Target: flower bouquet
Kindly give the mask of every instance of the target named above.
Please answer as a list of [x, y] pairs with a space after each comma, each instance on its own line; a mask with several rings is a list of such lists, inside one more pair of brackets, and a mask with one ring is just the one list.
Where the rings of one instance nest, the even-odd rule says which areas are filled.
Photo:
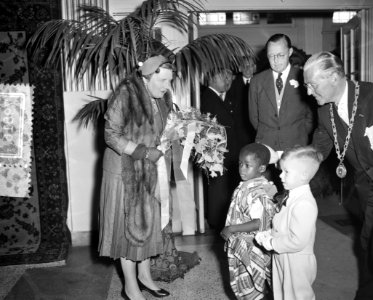
[[229, 151], [226, 148], [227, 144], [227, 140], [225, 128], [217, 123], [216, 117], [213, 117], [209, 114], [202, 114], [198, 109], [190, 107], [184, 109], [180, 109], [176, 106], [177, 110], [170, 112], [165, 129], [161, 138], [162, 145], [161, 147], [163, 152], [171, 147], [172, 142], [179, 141], [183, 149], [180, 167], [184, 175], [186, 175], [187, 163], [191, 156], [197, 165], [211, 177], [215, 177], [223, 174], [224, 170], [223, 164], [224, 160], [224, 153]]

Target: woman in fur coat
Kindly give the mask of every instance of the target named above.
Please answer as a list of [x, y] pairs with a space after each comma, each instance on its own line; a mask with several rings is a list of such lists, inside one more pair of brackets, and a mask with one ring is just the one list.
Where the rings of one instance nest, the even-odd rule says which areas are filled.
[[172, 101], [170, 92], [173, 75], [173, 65], [163, 56], [159, 55], [147, 59], [136, 73], [130, 76], [120, 83], [118, 87], [108, 101], [108, 108], [105, 114], [105, 141], [107, 146], [104, 156], [100, 208], [100, 228], [99, 249], [100, 255], [120, 259], [125, 281], [121, 296], [125, 299], [145, 299], [140, 290], [145, 290], [157, 297], [164, 297], [170, 295], [167, 291], [158, 287], [151, 277], [150, 268], [150, 257], [163, 253], [163, 246], [161, 230], [159, 193], [156, 162], [164, 154], [157, 149], [167, 118], [172, 106]]

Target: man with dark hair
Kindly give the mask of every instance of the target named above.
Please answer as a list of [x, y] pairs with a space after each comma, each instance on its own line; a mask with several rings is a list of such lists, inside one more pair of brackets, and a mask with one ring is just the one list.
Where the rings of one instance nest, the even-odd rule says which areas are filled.
[[[256, 131], [255, 142], [266, 144], [277, 151], [283, 151], [296, 145], [304, 146], [309, 144], [314, 125], [314, 117], [303, 84], [302, 73], [300, 69], [290, 65], [289, 59], [293, 52], [290, 38], [284, 34], [275, 34], [269, 38], [266, 44], [267, 57], [270, 64], [270, 68], [254, 76], [251, 80], [249, 94], [249, 113], [250, 121]], [[281, 184], [278, 178], [278, 172], [272, 167], [272, 178], [281, 190]]]
[[236, 121], [237, 125], [236, 127], [238, 136], [238, 149], [249, 143], [253, 142], [255, 137], [255, 132], [249, 120], [248, 115], [248, 97], [251, 79], [256, 71], [256, 62], [254, 57], [244, 57], [244, 63], [240, 66], [239, 71], [235, 76], [231, 86], [227, 93], [227, 99], [234, 99], [235, 103], [235, 113], [234, 117]]
[[225, 154], [224, 165], [224, 174], [220, 176], [212, 178], [208, 178], [205, 185], [207, 194], [206, 208], [208, 224], [213, 228], [220, 230], [224, 225], [225, 219], [229, 205], [232, 193], [239, 181], [239, 177], [236, 170], [237, 160], [239, 153], [238, 141], [239, 141], [236, 128], [237, 124], [235, 116], [236, 110], [236, 99], [228, 98], [227, 93], [232, 84], [233, 76], [231, 70], [217, 70], [209, 79], [208, 87], [206, 87], [201, 95], [201, 113], [209, 113], [217, 118], [218, 123], [222, 125], [226, 128], [227, 140], [227, 150], [230, 151]]

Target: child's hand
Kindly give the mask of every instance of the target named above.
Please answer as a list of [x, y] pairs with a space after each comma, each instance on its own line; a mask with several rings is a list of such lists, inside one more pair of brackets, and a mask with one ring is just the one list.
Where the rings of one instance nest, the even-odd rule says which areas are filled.
[[264, 189], [267, 195], [272, 198], [277, 192], [277, 189], [273, 182], [269, 182], [268, 184], [264, 185], [263, 186]]
[[260, 188], [254, 190], [252, 193], [253, 200], [255, 200], [259, 198], [260, 197], [268, 196], [271, 198], [277, 193], [277, 189], [273, 182], [269, 182], [269, 183], [264, 185]]
[[272, 243], [271, 245], [272, 236], [270, 232], [270, 230], [267, 231], [259, 232], [255, 235], [255, 239], [259, 245], [263, 246], [266, 250], [273, 250]]
[[264, 238], [266, 238], [264, 237], [268, 235], [268, 231], [263, 231], [256, 233], [255, 238], [255, 239], [259, 245], [262, 245], [263, 241]]
[[262, 246], [267, 250], [269, 251], [273, 250], [272, 243], [271, 244], [272, 240], [272, 236], [264, 238], [262, 242]]
[[225, 226], [221, 232], [220, 234], [223, 239], [227, 241], [229, 238], [233, 233], [230, 226]]

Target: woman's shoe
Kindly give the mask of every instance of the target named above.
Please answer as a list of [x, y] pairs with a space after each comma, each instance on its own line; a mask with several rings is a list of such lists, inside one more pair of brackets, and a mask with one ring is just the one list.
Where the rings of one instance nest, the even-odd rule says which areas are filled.
[[155, 297], [160, 298], [169, 296], [170, 294], [167, 290], [161, 289], [157, 290], [153, 290], [144, 285], [138, 278], [138, 285], [140, 290], [142, 291], [144, 290], [148, 292], [154, 296]]
[[126, 293], [124, 287], [121, 292], [121, 297], [122, 295], [123, 299], [128, 300], [132, 300], [130, 298]]

